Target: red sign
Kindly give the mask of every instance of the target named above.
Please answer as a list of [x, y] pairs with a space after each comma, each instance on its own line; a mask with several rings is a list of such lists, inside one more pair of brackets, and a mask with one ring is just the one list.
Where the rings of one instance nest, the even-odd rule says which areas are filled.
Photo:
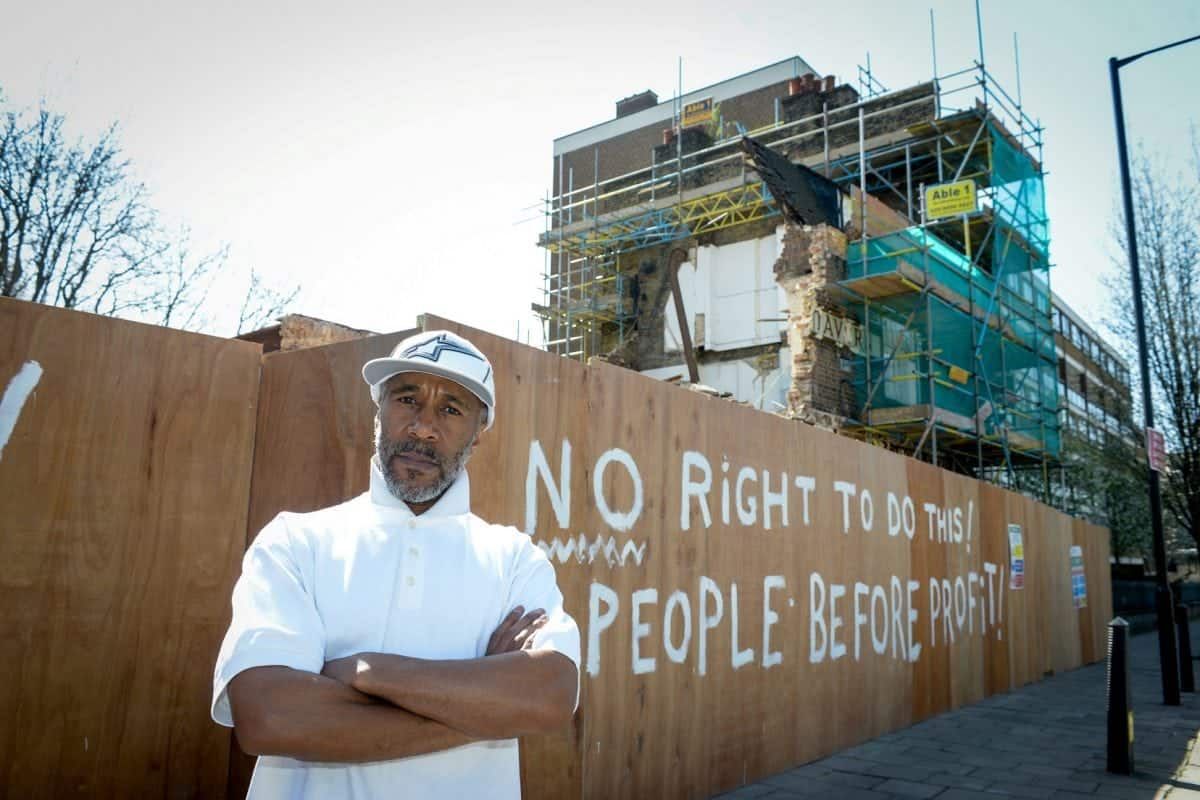
[[1146, 428], [1146, 449], [1150, 468], [1155, 471], [1160, 473], [1164, 471], [1166, 466], [1166, 455], [1163, 436], [1160, 432], [1152, 428]]

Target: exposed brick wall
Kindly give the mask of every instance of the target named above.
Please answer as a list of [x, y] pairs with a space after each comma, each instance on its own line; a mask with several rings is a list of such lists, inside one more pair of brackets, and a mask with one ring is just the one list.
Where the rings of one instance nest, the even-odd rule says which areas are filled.
[[376, 335], [370, 331], [355, 329], [328, 321], [296, 314], [289, 314], [279, 318], [279, 323], [273, 326], [241, 334], [235, 338], [262, 343], [264, 352], [288, 351], [314, 347]]
[[638, 251], [637, 287], [638, 313], [635, 324], [636, 332], [627, 343], [627, 360], [635, 369], [643, 370], [680, 363], [683, 357], [677, 353], [667, 354], [665, 349], [664, 314], [675, 314], [666, 268], [672, 246], [663, 246]]
[[813, 226], [786, 225], [781, 251], [774, 268], [777, 282], [784, 290], [787, 299], [788, 321], [787, 337], [792, 356], [790, 387], [787, 394], [788, 415], [828, 427], [838, 427], [841, 417], [853, 408], [854, 400], [850, 374], [842, 369], [842, 358], [851, 355], [833, 342], [811, 338], [811, 320], [815, 307], [834, 314], [842, 313], [829, 296], [827, 285], [844, 277], [847, 240], [843, 232], [824, 224]]
[[[600, 181], [643, 169], [647, 171], [643, 179], [648, 179], [654, 148], [663, 144], [663, 129], [671, 127], [671, 119], [665, 119], [650, 125], [587, 147], [563, 154], [561, 161], [563, 172], [562, 185], [564, 194], [568, 188], [568, 176], [572, 177], [575, 189], [593, 184], [595, 180], [595, 167], [598, 153]], [[739, 122], [748, 129], [764, 126], [774, 121], [775, 98], [787, 97], [788, 82], [781, 82], [720, 102], [720, 112], [724, 120]], [[554, 158], [551, 172], [551, 196], [557, 196], [559, 188], [558, 172], [560, 159]]]
[[[868, 193], [865, 208], [866, 213], [864, 221], [863, 214], [862, 193], [857, 185], [850, 186], [849, 220], [846, 229], [847, 237], [851, 240], [856, 240], [862, 237], [863, 226], [870, 236], [875, 237], [905, 229], [915, 224], [915, 220], [911, 220], [903, 213], [891, 208], [876, 196]], [[913, 202], [918, 202], [920, 198], [915, 198]], [[918, 213], [914, 207], [914, 214]]]
[[[924, 83], [907, 89], [865, 101], [863, 105], [865, 139], [905, 129], [910, 125], [933, 119], [936, 112], [933, 83]], [[829, 105], [829, 148], [833, 149], [858, 142], [858, 93], [849, 85], [842, 85], [827, 93], [814, 91], [786, 98], [782, 103], [784, 120], [791, 122], [821, 113], [824, 101]], [[825, 145], [823, 136], [812, 136], [793, 144], [788, 154], [792, 161], [821, 152]], [[799, 126], [793, 131], [818, 130], [822, 127], [821, 120], [817, 119]], [[910, 103], [905, 108], [895, 108]]]
[[[762, 127], [774, 121], [776, 97], [780, 99], [782, 121], [797, 121], [820, 113], [825, 102], [829, 108], [829, 148], [833, 149], [858, 142], [857, 107], [859, 95], [852, 87], [844, 84], [823, 92], [826, 82], [800, 94], [789, 96], [787, 83], [783, 82], [723, 101], [720, 105], [721, 116], [727, 121], [736, 120], [748, 129]], [[635, 172], [622, 184], [633, 185], [651, 178], [650, 168], [658, 150], [659, 162], [667, 168], [663, 156], [674, 154], [674, 147], [663, 148], [663, 131], [671, 125], [670, 119], [662, 121], [596, 144], [567, 153], [553, 161], [551, 195], [559, 193], [558, 172], [560, 162], [563, 170], [562, 190], [565, 194], [573, 183], [574, 189], [593, 185], [598, 154], [600, 181]], [[864, 131], [866, 139], [900, 130], [934, 117], [936, 109], [933, 83], [926, 83], [864, 102], [863, 109], [865, 116]], [[740, 173], [740, 161], [733, 159], [726, 163], [688, 174], [685, 189], [722, 180]], [[826, 137], [814, 135], [789, 145], [788, 156], [794, 161], [822, 152]], [[768, 142], [806, 131], [821, 130], [821, 119], [816, 119], [782, 132], [762, 134], [761, 141]], [[594, 210], [604, 213], [647, 200], [648, 196], [621, 196], [607, 200]], [[572, 215], [575, 222], [583, 218], [583, 208]], [[605, 187], [608, 192], [618, 189], [621, 183]], [[662, 189], [673, 193], [675, 186]], [[594, 209], [590, 205], [585, 212], [591, 214]], [[912, 104], [892, 111], [886, 109]], [[869, 116], [883, 109], [885, 113]]]

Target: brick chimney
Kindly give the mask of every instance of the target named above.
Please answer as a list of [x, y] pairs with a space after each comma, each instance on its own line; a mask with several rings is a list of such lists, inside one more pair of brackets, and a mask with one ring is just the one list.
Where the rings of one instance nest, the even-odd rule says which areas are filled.
[[657, 93], [647, 90], [640, 93], [629, 96], [616, 102], [616, 117], [620, 118], [654, 106], [658, 104]]

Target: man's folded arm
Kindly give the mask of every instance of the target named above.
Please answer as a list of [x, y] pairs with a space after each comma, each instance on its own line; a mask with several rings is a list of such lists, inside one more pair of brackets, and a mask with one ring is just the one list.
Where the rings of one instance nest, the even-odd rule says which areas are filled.
[[[579, 684], [579, 633], [575, 622], [564, 612], [552, 565], [543, 552], [523, 536], [514, 557], [512, 582], [506, 604], [514, 610], [497, 628], [483, 658], [456, 660], [425, 660], [397, 655], [362, 653], [337, 665], [327, 664], [324, 671], [360, 691], [479, 738], [502, 738], [561, 731], [569, 724], [577, 703]], [[544, 617], [526, 634], [512, 631], [526, 629], [530, 618], [515, 620], [523, 609], [536, 609], [531, 615]]]
[[238, 673], [228, 684], [228, 696], [239, 746], [249, 754], [284, 756], [307, 761], [353, 763], [387, 760], [431, 753], [471, 743], [475, 739], [442, 723], [400, 707], [379, 702], [334, 679], [286, 667], [257, 667]]
[[481, 658], [435, 661], [368, 651], [325, 665], [325, 674], [333, 674], [359, 692], [439, 722], [478, 739], [507, 739], [533, 733], [552, 733], [563, 729], [574, 714], [577, 677], [575, 663], [559, 652], [548, 650], [521, 650]]
[[575, 707], [578, 679], [577, 667], [570, 657], [553, 650], [521, 650], [474, 659], [452, 660], [428, 660], [388, 654], [362, 653], [355, 657], [348, 684], [360, 693], [374, 697], [477, 738], [491, 739], [560, 731], [569, 723]]

